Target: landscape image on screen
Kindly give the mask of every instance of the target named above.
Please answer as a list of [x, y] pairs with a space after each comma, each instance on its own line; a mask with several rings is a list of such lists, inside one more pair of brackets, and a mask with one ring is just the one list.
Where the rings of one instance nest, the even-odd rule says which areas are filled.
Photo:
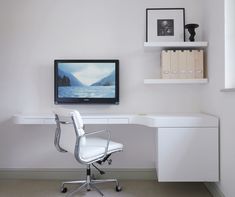
[[105, 63], [59, 63], [58, 66], [57, 80], [58, 90], [58, 97], [61, 98], [115, 98], [115, 63]]

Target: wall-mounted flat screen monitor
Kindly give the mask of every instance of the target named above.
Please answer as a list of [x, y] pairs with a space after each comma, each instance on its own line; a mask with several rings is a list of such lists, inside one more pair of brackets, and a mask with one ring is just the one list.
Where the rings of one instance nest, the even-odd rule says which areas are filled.
[[119, 60], [68, 60], [62, 59], [64, 60], [54, 60], [54, 100], [55, 104], [96, 104], [119, 104]]

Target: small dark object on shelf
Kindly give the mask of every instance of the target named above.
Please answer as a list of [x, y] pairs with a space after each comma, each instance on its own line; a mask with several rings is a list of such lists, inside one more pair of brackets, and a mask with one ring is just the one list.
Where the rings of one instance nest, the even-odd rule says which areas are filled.
[[62, 187], [61, 189], [61, 193], [66, 193], [67, 192], [67, 188], [66, 187]]
[[122, 187], [118, 185], [117, 187], [116, 185], [116, 192], [118, 192], [122, 191]]
[[185, 25], [185, 28], [189, 30], [188, 31], [190, 34], [189, 40], [192, 42], [196, 41], [195, 40], [194, 38], [196, 34], [195, 29], [199, 27], [199, 25], [197, 24], [189, 24]]

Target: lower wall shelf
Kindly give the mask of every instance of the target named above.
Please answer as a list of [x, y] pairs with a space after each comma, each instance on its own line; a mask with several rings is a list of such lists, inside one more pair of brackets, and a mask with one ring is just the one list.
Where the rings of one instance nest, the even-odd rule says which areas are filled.
[[206, 78], [202, 79], [144, 79], [144, 84], [204, 84], [208, 83], [208, 79]]

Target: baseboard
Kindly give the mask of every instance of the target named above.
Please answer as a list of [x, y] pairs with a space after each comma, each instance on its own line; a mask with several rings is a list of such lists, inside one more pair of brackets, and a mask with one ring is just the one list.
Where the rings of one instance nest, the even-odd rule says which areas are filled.
[[[0, 169], [0, 179], [33, 179], [44, 180], [67, 180], [78, 179], [85, 176], [85, 169]], [[102, 178], [110, 178], [114, 177], [118, 179], [127, 180], [156, 180], [156, 173], [155, 169], [104, 169], [106, 173], [106, 174], [102, 175]], [[96, 176], [100, 176], [96, 170], [95, 169], [91, 172]]]
[[225, 196], [217, 185], [216, 183], [205, 183], [205, 185], [209, 191], [212, 195], [214, 197], [225, 197]]

